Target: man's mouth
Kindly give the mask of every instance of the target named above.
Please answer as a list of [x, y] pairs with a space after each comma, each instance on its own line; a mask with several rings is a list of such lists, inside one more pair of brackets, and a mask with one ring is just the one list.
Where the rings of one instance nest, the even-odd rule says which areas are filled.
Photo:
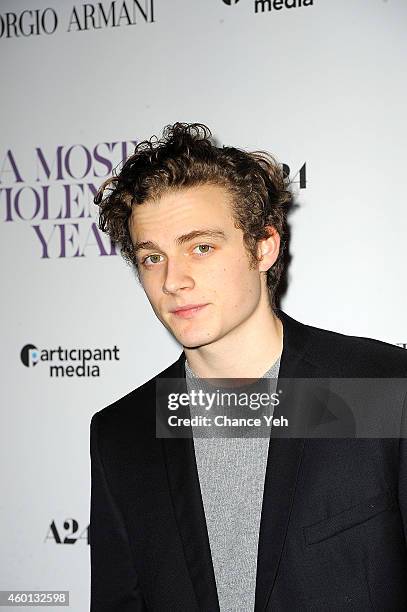
[[190, 318], [194, 316], [194, 315], [198, 313], [208, 305], [206, 304], [187, 304], [187, 305], [174, 309], [170, 312], [177, 317], [182, 318]]

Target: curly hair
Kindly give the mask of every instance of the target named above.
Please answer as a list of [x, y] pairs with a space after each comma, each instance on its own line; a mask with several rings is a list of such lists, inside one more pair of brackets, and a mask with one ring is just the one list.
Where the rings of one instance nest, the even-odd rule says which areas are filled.
[[108, 234], [113, 241], [119, 244], [122, 256], [138, 270], [128, 224], [133, 206], [143, 204], [146, 200], [157, 199], [168, 190], [210, 184], [224, 187], [232, 195], [232, 210], [236, 227], [241, 229], [251, 265], [258, 261], [256, 253], [257, 242], [269, 235], [266, 226], [273, 226], [280, 236], [280, 250], [277, 260], [267, 272], [267, 284], [273, 306], [277, 287], [284, 268], [284, 252], [287, 240], [287, 213], [293, 198], [281, 166], [269, 153], [262, 151], [249, 152], [229, 146], [217, 147], [213, 141], [211, 132], [207, 126], [197, 123], [190, 124], [177, 122], [164, 128], [162, 138], [153, 137], [137, 144], [133, 154], [126, 160], [118, 174], [114, 171], [112, 176], [103, 183], [95, 196], [94, 201], [99, 207], [99, 228]]

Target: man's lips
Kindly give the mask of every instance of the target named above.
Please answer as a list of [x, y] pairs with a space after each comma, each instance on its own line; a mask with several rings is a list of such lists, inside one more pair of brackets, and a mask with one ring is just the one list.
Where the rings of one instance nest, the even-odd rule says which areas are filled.
[[175, 309], [171, 311], [171, 313], [178, 317], [184, 318], [188, 318], [194, 315], [199, 312], [208, 305], [206, 304], [189, 304]]

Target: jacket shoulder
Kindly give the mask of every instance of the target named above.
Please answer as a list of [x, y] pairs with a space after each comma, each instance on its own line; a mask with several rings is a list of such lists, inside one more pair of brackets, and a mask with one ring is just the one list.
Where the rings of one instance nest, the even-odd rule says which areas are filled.
[[319, 355], [320, 358], [327, 358], [328, 354], [335, 357], [340, 366], [344, 376], [353, 377], [407, 377], [407, 351], [400, 347], [371, 338], [348, 335], [307, 325], [307, 329], [310, 340], [311, 353], [315, 356]]
[[153, 422], [155, 425], [155, 406], [156, 382], [158, 378], [170, 378], [175, 376], [180, 370], [180, 365], [181, 357], [162, 371], [138, 387], [134, 389], [127, 394], [95, 413], [92, 418], [92, 422], [98, 421], [99, 427], [106, 428], [113, 428], [119, 424], [121, 428], [126, 424], [137, 423], [136, 431], [147, 427], [151, 429]]

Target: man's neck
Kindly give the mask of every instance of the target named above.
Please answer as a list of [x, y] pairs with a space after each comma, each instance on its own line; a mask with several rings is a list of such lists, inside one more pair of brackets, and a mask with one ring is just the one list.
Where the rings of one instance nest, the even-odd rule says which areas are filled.
[[271, 367], [282, 353], [283, 343], [283, 327], [281, 322], [270, 308], [263, 308], [237, 328], [216, 342], [197, 348], [183, 348], [189, 365], [193, 372], [201, 378], [259, 378]]

